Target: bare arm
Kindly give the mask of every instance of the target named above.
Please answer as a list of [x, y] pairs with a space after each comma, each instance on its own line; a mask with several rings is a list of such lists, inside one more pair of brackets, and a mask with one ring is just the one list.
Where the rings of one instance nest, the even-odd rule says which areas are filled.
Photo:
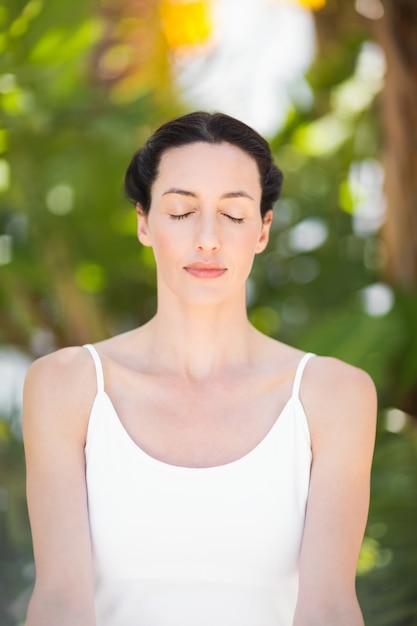
[[95, 392], [94, 374], [84, 349], [72, 348], [59, 351], [34, 363], [29, 370], [25, 383], [23, 413], [23, 426], [27, 471], [27, 498], [33, 541], [36, 570], [35, 588], [29, 605], [26, 626], [94, 626], [93, 585], [85, 474], [84, 445], [89, 412]]
[[303, 398], [309, 417], [313, 451], [313, 459], [309, 497], [303, 541], [300, 559], [300, 586], [294, 626], [363, 626], [364, 622], [356, 596], [355, 585], [356, 566], [364, 533], [369, 508], [370, 474], [375, 436], [376, 414], [376, 397], [374, 385], [366, 373], [333, 359], [319, 359], [313, 372], [313, 362], [306, 373]]

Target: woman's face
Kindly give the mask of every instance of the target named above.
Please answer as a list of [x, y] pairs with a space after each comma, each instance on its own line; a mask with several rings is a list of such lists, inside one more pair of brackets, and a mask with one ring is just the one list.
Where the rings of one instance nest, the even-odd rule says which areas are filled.
[[254, 159], [242, 150], [228, 143], [210, 144], [201, 142], [167, 150], [162, 156], [157, 177], [152, 188], [150, 212], [145, 216], [138, 207], [138, 236], [142, 243], [153, 248], [157, 269], [158, 290], [166, 288], [185, 299], [199, 302], [228, 297], [240, 290], [245, 290], [245, 282], [250, 272], [255, 254], [263, 251], [267, 244], [272, 214], [272, 210], [262, 218], [260, 213], [261, 189], [258, 167]]

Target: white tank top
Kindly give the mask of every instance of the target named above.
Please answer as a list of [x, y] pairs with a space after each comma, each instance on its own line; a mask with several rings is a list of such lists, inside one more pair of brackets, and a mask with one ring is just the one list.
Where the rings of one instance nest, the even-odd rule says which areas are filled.
[[299, 396], [300, 381], [305, 364], [312, 354], [305, 354], [298, 365], [290, 398], [271, 429], [259, 444], [244, 456], [224, 465], [205, 468], [189, 468], [171, 465], [153, 458], [134, 443], [120, 421], [110, 399], [105, 392], [102, 366], [97, 351], [90, 345], [86, 345], [95, 362], [97, 377], [97, 394], [91, 411], [85, 451], [89, 514], [95, 575], [96, 626], [292, 626], [298, 590], [298, 559], [303, 531], [311, 465], [311, 447], [307, 421]]

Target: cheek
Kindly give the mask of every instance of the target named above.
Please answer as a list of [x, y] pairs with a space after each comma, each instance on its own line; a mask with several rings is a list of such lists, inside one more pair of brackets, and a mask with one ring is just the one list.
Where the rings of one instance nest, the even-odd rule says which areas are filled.
[[258, 244], [260, 236], [260, 230], [257, 226], [249, 229], [245, 229], [243, 232], [235, 232], [233, 239], [233, 245], [234, 249], [241, 251], [243, 253], [250, 254], [254, 253]]
[[176, 232], [175, 236], [172, 232], [172, 228], [160, 228], [160, 227], [152, 231], [151, 242], [155, 257], [157, 261], [166, 258], [172, 259], [180, 253], [182, 246], [181, 238]]

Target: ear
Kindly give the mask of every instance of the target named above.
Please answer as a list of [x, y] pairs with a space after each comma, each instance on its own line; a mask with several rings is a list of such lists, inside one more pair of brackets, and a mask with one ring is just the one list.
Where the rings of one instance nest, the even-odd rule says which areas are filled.
[[272, 224], [273, 214], [272, 210], [268, 210], [265, 214], [262, 219], [262, 226], [260, 234], [255, 250], [256, 253], [260, 253], [264, 251], [268, 243], [271, 226]]
[[143, 210], [140, 204], [138, 202], [136, 205], [136, 210], [138, 223], [138, 227], [137, 232], [139, 241], [146, 246], [151, 246], [151, 242], [150, 240], [148, 224], [147, 215]]

